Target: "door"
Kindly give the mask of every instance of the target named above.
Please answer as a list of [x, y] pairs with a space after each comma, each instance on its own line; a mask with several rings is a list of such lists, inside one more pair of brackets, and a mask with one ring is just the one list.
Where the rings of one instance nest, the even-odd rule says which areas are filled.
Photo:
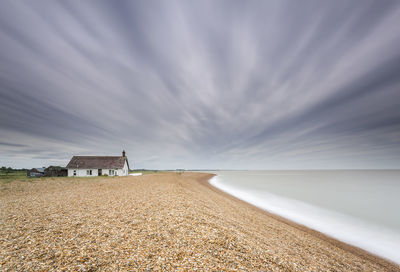
[[101, 176], [102, 174], [102, 169], [98, 169], [98, 176]]

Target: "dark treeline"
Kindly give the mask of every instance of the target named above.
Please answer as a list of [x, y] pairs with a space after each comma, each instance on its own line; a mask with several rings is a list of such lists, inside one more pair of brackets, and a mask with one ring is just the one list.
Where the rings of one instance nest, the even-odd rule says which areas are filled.
[[23, 168], [19, 169], [15, 169], [11, 167], [2, 166], [0, 169], [1, 172], [12, 172], [23, 171], [27, 171], [28, 169]]

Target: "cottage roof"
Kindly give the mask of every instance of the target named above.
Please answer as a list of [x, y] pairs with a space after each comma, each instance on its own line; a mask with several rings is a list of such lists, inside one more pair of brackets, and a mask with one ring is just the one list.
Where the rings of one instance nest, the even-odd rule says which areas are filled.
[[81, 169], [119, 169], [123, 168], [125, 161], [128, 163], [128, 167], [129, 169], [129, 164], [127, 158], [128, 157], [120, 156], [73, 156], [72, 158], [66, 167], [66, 168]]

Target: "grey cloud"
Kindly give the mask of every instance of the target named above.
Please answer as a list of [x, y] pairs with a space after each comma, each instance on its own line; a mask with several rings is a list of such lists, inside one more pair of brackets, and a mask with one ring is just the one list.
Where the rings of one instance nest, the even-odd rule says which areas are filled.
[[307, 1], [300, 3], [293, 1], [117, 1], [87, 1], [83, 3], [75, 1], [5, 1], [0, 4], [0, 140], [0, 149], [0, 162], [20, 167], [66, 162], [73, 154], [118, 154], [124, 147], [136, 167], [163, 168], [378, 168], [398, 167], [400, 160], [400, 91], [400, 32], [396, 26], [400, 23], [400, 4], [396, 1]]
[[8, 147], [24, 147], [27, 145], [20, 144], [10, 143], [4, 142], [0, 142], [0, 146], [1, 145]]

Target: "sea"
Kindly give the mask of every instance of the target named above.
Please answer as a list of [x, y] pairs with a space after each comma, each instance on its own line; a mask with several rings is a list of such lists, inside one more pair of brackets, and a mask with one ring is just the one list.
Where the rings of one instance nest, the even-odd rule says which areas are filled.
[[349, 244], [356, 246], [374, 254], [400, 264], [400, 170], [294, 170], [292, 171], [214, 171], [215, 176], [209, 181], [212, 185], [232, 195], [267, 211], [303, 225]]

